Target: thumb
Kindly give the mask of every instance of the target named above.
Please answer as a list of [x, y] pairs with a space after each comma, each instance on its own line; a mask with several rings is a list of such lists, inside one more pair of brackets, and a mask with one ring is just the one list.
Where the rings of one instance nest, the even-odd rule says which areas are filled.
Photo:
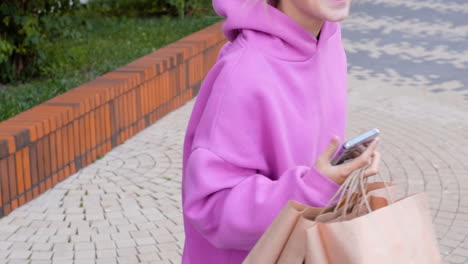
[[335, 153], [338, 148], [340, 144], [340, 142], [338, 136], [333, 136], [329, 144], [326, 149], [323, 153], [322, 155], [324, 159], [328, 160], [326, 161], [331, 161], [332, 158], [334, 153]]

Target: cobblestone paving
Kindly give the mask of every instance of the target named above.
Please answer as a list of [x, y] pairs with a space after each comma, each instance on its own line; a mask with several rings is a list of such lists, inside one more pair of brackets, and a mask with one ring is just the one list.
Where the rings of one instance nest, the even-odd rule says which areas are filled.
[[[350, 90], [348, 135], [352, 136], [372, 127], [379, 127], [382, 132], [381, 150], [384, 155], [380, 174], [401, 184], [405, 193], [425, 191], [429, 194], [434, 222], [445, 263], [468, 263], [468, 34], [468, 5], [465, 0], [415, 1], [391, 0], [356, 0], [351, 18], [343, 24], [343, 39], [348, 53]], [[8, 216], [0, 220], [0, 263], [61, 263], [179, 263], [184, 239], [181, 210], [180, 191], [183, 135], [194, 100], [172, 113], [107, 154], [101, 159], [70, 177], [39, 197], [17, 209]]]

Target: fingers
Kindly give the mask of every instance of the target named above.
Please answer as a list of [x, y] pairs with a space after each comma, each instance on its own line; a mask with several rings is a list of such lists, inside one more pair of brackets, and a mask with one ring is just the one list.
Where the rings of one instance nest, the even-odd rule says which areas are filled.
[[326, 149], [320, 157], [328, 162], [331, 161], [332, 158], [334, 153], [335, 153], [338, 148], [340, 144], [339, 138], [337, 136], [333, 136], [329, 144]]
[[377, 147], [379, 140], [378, 136], [377, 138], [374, 139], [370, 144], [366, 150], [367, 151], [372, 154], [373, 153], [374, 153]]
[[367, 166], [371, 165], [372, 158], [371, 157], [373, 153], [374, 153], [378, 143], [379, 138], [376, 138], [362, 154], [356, 158], [348, 162], [341, 165], [339, 165], [340, 169], [344, 174], [348, 175], [352, 173], [352, 172], [365, 166]]
[[381, 154], [377, 151], [376, 150], [373, 154], [372, 161], [371, 165], [367, 168], [364, 174], [364, 177], [368, 177], [376, 175], [379, 171], [379, 167], [381, 159]]

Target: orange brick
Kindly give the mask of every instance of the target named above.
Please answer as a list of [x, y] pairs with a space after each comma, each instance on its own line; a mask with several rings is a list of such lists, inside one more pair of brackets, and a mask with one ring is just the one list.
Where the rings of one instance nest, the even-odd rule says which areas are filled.
[[67, 167], [64, 167], [63, 172], [65, 176], [65, 178], [71, 175], [70, 167], [69, 166], [65, 166]]
[[39, 187], [34, 187], [33, 190], [33, 198], [37, 198], [35, 197], [39, 196], [40, 192], [39, 194]]
[[11, 209], [12, 211], [16, 209], [18, 206], [18, 201], [19, 200], [15, 199], [11, 201]]
[[53, 174], [52, 177], [52, 183], [54, 187], [59, 181], [58, 176], [58, 174]]
[[24, 204], [25, 204], [26, 200], [26, 199], [24, 195], [20, 195], [22, 196], [19, 196], [18, 201], [18, 206], [20, 206]]
[[[6, 140], [8, 144], [8, 151], [10, 155], [16, 151], [16, 145], [14, 136], [10, 134], [6, 134], [4, 135], [0, 134], [0, 140]], [[1, 130], [0, 132], [1, 134]]]
[[96, 121], [96, 115], [97, 111], [91, 111], [90, 114], [90, 145], [92, 149], [96, 147], [97, 143], [97, 133], [96, 128], [97, 130]]
[[43, 146], [43, 152], [42, 152], [44, 164], [44, 177], [50, 177], [51, 173], [52, 173], [51, 166], [52, 163], [51, 162], [52, 157], [51, 156], [51, 142], [49, 134], [44, 137]]
[[8, 169], [7, 159], [5, 157], [4, 159], [0, 159], [0, 187], [2, 194], [1, 198], [3, 202], [1, 203], [2, 205], [10, 201], [10, 183]]
[[63, 141], [62, 134], [64, 130], [64, 128], [61, 128], [56, 131], [56, 148], [57, 152], [56, 155], [57, 163], [57, 167], [58, 169], [62, 169], [64, 165], [64, 158]]
[[32, 195], [32, 191], [31, 190], [27, 190], [29, 191], [26, 191], [24, 197], [25, 197], [25, 201], [26, 203], [32, 200], [33, 199]]
[[[44, 153], [43, 147], [44, 141], [44, 139], [39, 139], [41, 140], [37, 141], [36, 149], [37, 161], [37, 176], [38, 182], [42, 182], [45, 178], [46, 177], [45, 172], [45, 168], [44, 157], [43, 153]], [[43, 190], [41, 188], [41, 194]]]
[[70, 175], [73, 174], [77, 172], [76, 167], [76, 165], [73, 161], [70, 166]]
[[84, 117], [81, 117], [78, 121], [79, 130], [77, 138], [78, 138], [79, 143], [79, 147], [80, 151], [79, 152], [79, 156], [83, 156], [86, 151], [86, 145], [85, 140], [86, 142], [85, 126], [85, 122]]
[[72, 157], [71, 161], [73, 161], [75, 157], [79, 157], [82, 153], [81, 154], [80, 141], [80, 129], [79, 125], [80, 123], [79, 119], [78, 119], [73, 122], [73, 147], [75, 151], [75, 153]]
[[24, 170], [23, 169], [24, 177], [25, 189], [28, 190], [32, 187], [31, 178], [31, 163], [29, 154], [30, 154], [29, 148], [23, 148], [22, 153], [23, 164]]
[[19, 194], [18, 191], [17, 179], [16, 172], [16, 162], [15, 156], [17, 155], [11, 155], [7, 158], [8, 170], [8, 176], [10, 187], [10, 201], [12, 201], [12, 200], [17, 198], [15, 197]]
[[109, 140], [112, 134], [111, 133], [111, 122], [109, 109], [109, 105], [106, 105], [104, 108], [104, 115], [105, 129], [104, 140]]
[[4, 207], [4, 215], [7, 215], [12, 211], [11, 206], [10, 204], [5, 204]]
[[52, 186], [52, 181], [51, 177], [50, 177], [46, 179], [46, 188], [47, 190], [51, 188]]
[[70, 124], [69, 124], [67, 128], [66, 140], [68, 147], [67, 151], [68, 155], [68, 158], [66, 164], [68, 164], [72, 162], [77, 154], [77, 151], [75, 147], [76, 145], [75, 146], [76, 139], [75, 141], [74, 131], [75, 133], [74, 125]]
[[56, 172], [58, 168], [57, 161], [57, 141], [56, 132], [54, 131], [49, 135], [50, 141], [49, 140], [50, 150], [49, 154], [50, 152], [51, 168], [51, 173], [55, 173]]

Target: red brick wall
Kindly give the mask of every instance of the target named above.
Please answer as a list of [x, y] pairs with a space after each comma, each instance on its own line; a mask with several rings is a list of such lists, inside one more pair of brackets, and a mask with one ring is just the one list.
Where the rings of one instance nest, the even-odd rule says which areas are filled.
[[219, 50], [226, 41], [221, 31], [221, 22], [182, 39], [102, 76], [91, 82], [84, 84], [5, 121], [0, 123], [0, 217], [6, 215], [19, 206], [43, 193], [59, 182], [95, 160], [146, 127], [150, 125], [171, 111], [176, 109], [194, 97], [198, 91], [201, 81], [215, 62]]

